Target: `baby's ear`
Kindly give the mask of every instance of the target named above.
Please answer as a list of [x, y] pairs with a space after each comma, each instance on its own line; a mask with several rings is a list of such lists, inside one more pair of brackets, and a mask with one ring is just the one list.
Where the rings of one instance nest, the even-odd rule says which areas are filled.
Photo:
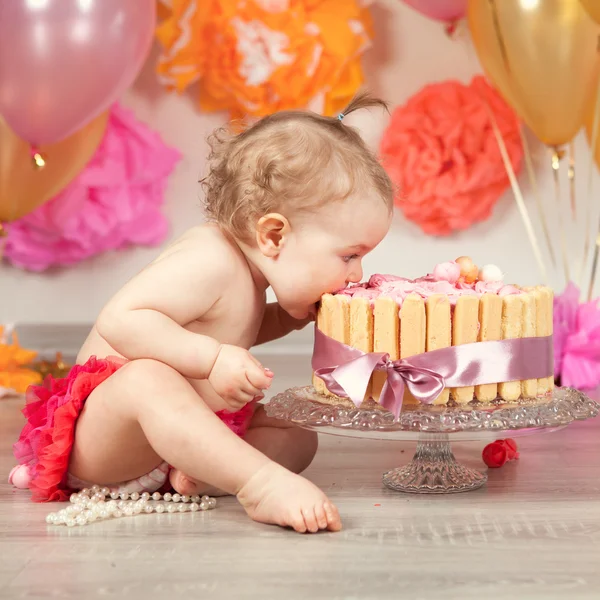
[[281, 251], [285, 242], [286, 236], [290, 233], [291, 229], [290, 224], [286, 217], [278, 213], [270, 213], [260, 218], [256, 227], [256, 239], [257, 245], [262, 254], [271, 258], [275, 258]]

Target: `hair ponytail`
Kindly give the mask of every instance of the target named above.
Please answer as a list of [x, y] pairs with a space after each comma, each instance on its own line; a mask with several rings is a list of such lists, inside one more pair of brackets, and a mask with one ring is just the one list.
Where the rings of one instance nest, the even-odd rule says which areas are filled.
[[356, 111], [368, 108], [377, 107], [384, 109], [385, 111], [389, 113], [388, 105], [385, 101], [371, 95], [369, 92], [364, 91], [358, 93], [340, 113], [340, 114], [335, 118], [341, 122], [343, 118]]

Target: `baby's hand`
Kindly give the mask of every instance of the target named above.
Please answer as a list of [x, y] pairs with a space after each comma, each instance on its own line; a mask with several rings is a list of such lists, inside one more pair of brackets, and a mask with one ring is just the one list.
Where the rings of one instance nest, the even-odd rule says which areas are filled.
[[264, 397], [263, 390], [268, 389], [271, 384], [273, 373], [264, 367], [245, 349], [231, 345], [222, 345], [209, 375], [208, 380], [217, 394], [224, 399], [231, 408], [236, 411], [241, 409], [244, 405], [256, 398]]

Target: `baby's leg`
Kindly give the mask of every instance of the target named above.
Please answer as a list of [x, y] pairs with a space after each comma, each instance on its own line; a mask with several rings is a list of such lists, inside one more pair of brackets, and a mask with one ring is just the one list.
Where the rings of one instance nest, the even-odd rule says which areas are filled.
[[139, 477], [158, 465], [163, 460], [198, 481], [204, 481], [238, 497], [248, 514], [257, 521], [292, 527], [298, 531], [315, 531], [320, 528], [341, 529], [338, 512], [322, 492], [313, 484], [281, 467], [231, 432], [205, 404], [188, 382], [177, 372], [163, 363], [151, 360], [136, 360], [124, 366], [92, 392], [78, 421], [69, 472], [81, 479], [105, 485]]
[[[318, 444], [318, 438], [316, 433], [298, 427], [282, 420], [268, 417], [263, 406], [259, 404], [243, 439], [248, 443], [274, 461], [295, 473], [301, 473], [310, 465], [316, 453]], [[178, 493], [188, 495], [205, 494], [218, 496], [227, 494], [221, 490], [193, 480], [177, 470], [172, 470], [170, 478], [171, 484]]]
[[256, 410], [244, 439], [248, 443], [279, 464], [295, 473], [301, 473], [310, 465], [317, 451], [318, 439], [316, 432], [305, 430], [287, 422], [267, 416], [262, 405]]

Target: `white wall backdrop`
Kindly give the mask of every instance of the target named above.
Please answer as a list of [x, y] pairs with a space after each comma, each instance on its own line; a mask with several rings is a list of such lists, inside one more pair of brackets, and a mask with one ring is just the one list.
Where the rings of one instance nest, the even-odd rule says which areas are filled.
[[[410, 10], [397, 0], [379, 0], [373, 7], [377, 36], [374, 48], [365, 56], [368, 87], [393, 105], [402, 103], [427, 83], [453, 78], [466, 82], [480, 69], [467, 38], [449, 40], [441, 26]], [[397, 214], [390, 235], [365, 261], [365, 273], [386, 272], [416, 276], [426, 273], [438, 262], [464, 254], [471, 255], [478, 264], [495, 263], [502, 267], [510, 281], [529, 284], [539, 282], [540, 276], [511, 193], [509, 191], [498, 203], [491, 220], [460, 234], [445, 238], [430, 238]], [[107, 299], [128, 279], [156, 255], [157, 250], [138, 248], [102, 256], [71, 268], [47, 274], [30, 274], [5, 265], [0, 266], [0, 322], [27, 323], [89, 323], [93, 320]], [[191, 225], [201, 221], [198, 178], [203, 171], [206, 152], [205, 137], [226, 118], [221, 114], [202, 114], [197, 110], [193, 93], [180, 96], [165, 93], [156, 80], [154, 73], [155, 50], [139, 79], [123, 101], [138, 117], [160, 132], [166, 142], [175, 146], [183, 153], [183, 158], [170, 180], [167, 196], [166, 210], [172, 225], [171, 236], [177, 236]], [[547, 157], [544, 148], [535, 149], [543, 199], [554, 215], [554, 190]], [[578, 195], [582, 207], [586, 202], [588, 160], [589, 152], [584, 136], [580, 135], [576, 143]], [[354, 117], [368, 141], [376, 146], [385, 123], [384, 115], [368, 114]], [[574, 225], [566, 218], [569, 253], [574, 257], [582, 251], [585, 214], [581, 209], [580, 224]], [[537, 224], [534, 201], [529, 192], [525, 173], [520, 177], [534, 220]], [[560, 274], [554, 274], [550, 282], [559, 289], [565, 284]], [[568, 217], [566, 183], [564, 183], [564, 215]], [[556, 233], [556, 218], [552, 225]]]

